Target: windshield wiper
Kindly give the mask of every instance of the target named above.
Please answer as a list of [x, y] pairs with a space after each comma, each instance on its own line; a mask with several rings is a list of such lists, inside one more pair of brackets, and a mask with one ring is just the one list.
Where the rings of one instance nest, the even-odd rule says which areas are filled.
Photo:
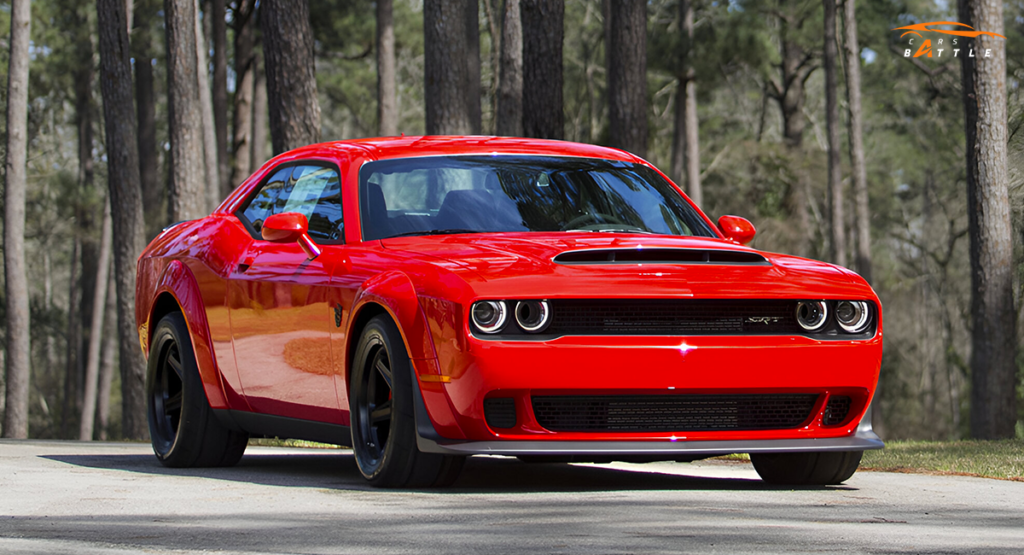
[[613, 228], [591, 229], [585, 229], [581, 228], [564, 230], [566, 232], [579, 232], [602, 233], [625, 233], [648, 234], [657, 234], [659, 233], [638, 228], [627, 227], [625, 228]]
[[627, 233], [650, 234], [657, 234], [654, 232], [637, 228], [607, 228], [605, 229], [599, 229], [594, 231], [605, 233]]
[[455, 228], [450, 229], [432, 230], [423, 230], [406, 232], [393, 235], [384, 238], [394, 238], [408, 236], [435, 235], [470, 233], [482, 233], [485, 231], [478, 230]]

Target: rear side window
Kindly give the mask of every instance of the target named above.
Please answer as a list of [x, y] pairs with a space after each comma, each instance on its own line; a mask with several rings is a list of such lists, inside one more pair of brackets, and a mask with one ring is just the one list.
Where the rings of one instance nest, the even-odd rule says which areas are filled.
[[248, 226], [255, 237], [259, 237], [263, 222], [269, 216], [282, 213], [295, 212], [305, 215], [309, 223], [309, 236], [319, 244], [343, 243], [343, 225], [340, 178], [337, 169], [332, 165], [310, 164], [293, 164], [274, 170], [252, 197], [236, 214]]

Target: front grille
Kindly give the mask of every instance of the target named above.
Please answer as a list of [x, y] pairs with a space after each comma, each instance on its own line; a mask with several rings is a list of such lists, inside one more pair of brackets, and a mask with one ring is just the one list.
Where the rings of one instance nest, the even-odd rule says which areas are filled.
[[847, 396], [831, 396], [826, 406], [822, 423], [826, 426], [835, 426], [843, 423], [847, 417], [851, 407], [851, 398]]
[[514, 427], [517, 422], [517, 415], [513, 398], [491, 398], [484, 400], [484, 409], [485, 419], [488, 425], [492, 428], [501, 428], [505, 429]]
[[703, 334], [716, 335], [739, 334], [763, 335], [768, 334], [806, 334], [796, 322], [796, 300], [702, 300], [680, 299], [557, 299], [550, 301], [553, 314], [551, 324], [545, 333], [561, 335], [626, 335], [635, 334], [696, 335]]
[[686, 394], [682, 395], [580, 396], [534, 396], [531, 401], [538, 424], [549, 430], [570, 432], [630, 431], [643, 432], [674, 431], [681, 432], [696, 431], [790, 429], [799, 427], [808, 419], [817, 399], [818, 394], [775, 394], [719, 395]]

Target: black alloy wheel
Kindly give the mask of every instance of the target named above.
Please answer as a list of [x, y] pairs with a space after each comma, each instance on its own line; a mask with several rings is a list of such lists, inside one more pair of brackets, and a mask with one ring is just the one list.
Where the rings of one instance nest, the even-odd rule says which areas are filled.
[[388, 353], [380, 337], [372, 337], [372, 355], [369, 363], [370, 371], [362, 373], [363, 382], [358, 389], [361, 395], [356, 405], [360, 413], [356, 421], [360, 429], [360, 436], [363, 440], [364, 453], [368, 456], [366, 460], [369, 466], [377, 466], [384, 456], [387, 442], [391, 431], [393, 394], [392, 393], [392, 373]]
[[147, 415], [152, 445], [155, 454], [162, 464], [171, 467], [200, 467], [233, 466], [243, 456], [249, 435], [240, 430], [229, 429], [220, 422], [209, 405], [184, 317], [181, 313], [174, 312], [162, 318], [154, 329], [148, 361], [146, 385]]
[[442, 487], [450, 485], [460, 474], [465, 457], [460, 457], [420, 452], [417, 446], [416, 420], [414, 415], [415, 379], [410, 361], [398, 328], [387, 315], [372, 318], [363, 329], [354, 355], [349, 385], [351, 442], [357, 465], [362, 475], [373, 485], [379, 487]]
[[177, 438], [181, 415], [183, 395], [182, 370], [181, 356], [177, 344], [172, 341], [168, 343], [162, 353], [156, 354], [158, 358], [154, 382], [149, 398], [150, 405], [151, 433], [154, 449], [159, 453], [166, 453], [171, 450]]

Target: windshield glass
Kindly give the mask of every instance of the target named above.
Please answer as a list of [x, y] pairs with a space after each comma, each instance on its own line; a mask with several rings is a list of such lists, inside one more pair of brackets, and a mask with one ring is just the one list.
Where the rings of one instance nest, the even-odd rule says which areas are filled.
[[593, 159], [529, 156], [452, 156], [380, 160], [365, 164], [360, 171], [360, 204], [363, 239], [369, 240], [408, 235], [489, 232], [544, 232], [577, 231], [640, 233], [712, 237], [716, 236], [696, 210], [658, 173], [645, 166], [627, 162]]

